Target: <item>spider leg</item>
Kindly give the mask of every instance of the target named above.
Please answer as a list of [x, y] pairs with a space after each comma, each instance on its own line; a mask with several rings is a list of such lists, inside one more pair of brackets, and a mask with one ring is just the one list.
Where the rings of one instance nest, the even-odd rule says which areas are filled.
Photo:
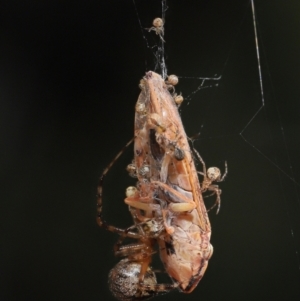
[[163, 38], [163, 33], [161, 34], [162, 33], [157, 33], [164, 44], [165, 42], [165, 40]]
[[139, 284], [140, 288], [141, 291], [152, 292], [159, 294], [160, 293], [167, 293], [177, 288], [178, 288], [179, 284], [168, 284], [164, 283], [152, 285], [148, 285], [144, 284], [140, 283], [142, 284]]
[[211, 195], [216, 194], [216, 199], [215, 203], [212, 207], [207, 210], [207, 212], [211, 211], [213, 208], [217, 206], [216, 214], [218, 214], [219, 210], [220, 210], [221, 200], [220, 196], [222, 191], [221, 192], [221, 188], [220, 190], [217, 185], [210, 185], [207, 190], [212, 191], [213, 191], [213, 194]]
[[[144, 243], [135, 243], [124, 245], [122, 246], [123, 243], [125, 239], [131, 231], [132, 230], [136, 228], [139, 230], [140, 230], [140, 226], [139, 228], [138, 225], [134, 224], [126, 229], [124, 231], [120, 236], [114, 246], [114, 252], [115, 256], [117, 256], [124, 257], [134, 253], [138, 252], [144, 248], [146, 248], [145, 247]], [[140, 237], [144, 236], [141, 233]]]
[[149, 31], [147, 32], [155, 31], [156, 35], [160, 35], [159, 36], [163, 43], [164, 42], [165, 44], [165, 40], [163, 38], [164, 34], [164, 30], [163, 27], [154, 27], [153, 25], [153, 27], [146, 29]]
[[127, 147], [133, 142], [134, 138], [132, 138], [123, 148], [116, 156], [108, 165], [105, 169], [100, 177], [98, 186], [97, 191], [97, 216], [96, 221], [99, 226], [104, 228], [109, 231], [120, 234], [121, 235], [125, 235], [132, 238], [138, 239], [142, 236], [140, 234], [130, 231], [126, 231], [126, 229], [119, 228], [112, 225], [110, 225], [103, 219], [102, 212], [103, 203], [102, 199], [103, 193], [103, 185], [104, 179], [110, 169], [118, 159], [124, 152]]
[[228, 170], [227, 161], [225, 161], [225, 171], [222, 177], [221, 178], [218, 182], [222, 182], [224, 180], [228, 173]]
[[214, 192], [208, 195], [203, 196], [203, 198], [207, 198], [212, 196], [216, 194], [215, 191]]
[[150, 27], [152, 28], [144, 28], [148, 30], [148, 32], [155, 31], [156, 31], [156, 28], [154, 27]]
[[206, 176], [206, 165], [204, 161], [197, 150], [194, 148], [193, 149], [193, 150], [195, 153], [198, 159], [203, 166], [203, 175]]

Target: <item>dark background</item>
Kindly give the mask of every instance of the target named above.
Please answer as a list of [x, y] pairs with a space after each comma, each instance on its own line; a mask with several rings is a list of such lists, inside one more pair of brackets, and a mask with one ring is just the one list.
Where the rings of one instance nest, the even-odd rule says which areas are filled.
[[[2, 1], [0, 11], [1, 34], [0, 39], [0, 155], [1, 194], [0, 207], [0, 300], [114, 300], [108, 289], [107, 274], [117, 261], [112, 251], [116, 236], [97, 227], [95, 220], [95, 198], [97, 182], [102, 170], [133, 135], [134, 106], [139, 93], [138, 82], [146, 71], [153, 68], [155, 60], [144, 42], [142, 30], [150, 46], [159, 41], [153, 32], [149, 34], [139, 26], [139, 19], [143, 28], [150, 27], [153, 19], [161, 15], [161, 2], [154, 0], [136, 0], [136, 8], [131, 0], [90, 1]], [[186, 295], [175, 292], [155, 298], [161, 300], [296, 300], [300, 295], [300, 231], [299, 106], [300, 0], [280, 0], [256, 1], [265, 101], [265, 106], [246, 127], [262, 104], [260, 90], [251, 11], [249, 0], [205, 0], [181, 1], [169, 0], [165, 26], [166, 58], [169, 73], [193, 77], [223, 75], [218, 86], [200, 91], [188, 102], [182, 105], [181, 114], [189, 137], [200, 131], [201, 135], [195, 144], [208, 166], [219, 166], [223, 171], [225, 159], [228, 163], [229, 173], [225, 182], [220, 184], [223, 191], [221, 211], [218, 216], [211, 212], [212, 240], [215, 251], [204, 278], [192, 294]], [[124, 169], [133, 157], [130, 148], [113, 168], [107, 177], [104, 188], [105, 215], [107, 220], [122, 227], [130, 226], [131, 220], [123, 202], [125, 187], [135, 184]], [[177, 90], [185, 96], [195, 91], [201, 81], [182, 79]]]

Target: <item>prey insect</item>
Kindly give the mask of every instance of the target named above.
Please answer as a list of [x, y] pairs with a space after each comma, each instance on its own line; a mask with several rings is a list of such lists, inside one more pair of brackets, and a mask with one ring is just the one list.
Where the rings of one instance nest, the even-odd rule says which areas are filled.
[[156, 198], [148, 198], [148, 202], [140, 199], [135, 201], [125, 200], [125, 203], [135, 208], [151, 212], [151, 204], [160, 204], [165, 231], [161, 233], [157, 239], [159, 246], [161, 259], [168, 274], [182, 292], [189, 293], [193, 291], [205, 272], [209, 259], [212, 255], [213, 249], [210, 243], [211, 228], [206, 209], [203, 201], [201, 188], [191, 151], [174, 98], [169, 92], [169, 86], [170, 80], [164, 81], [159, 74], [149, 71], [143, 79], [140, 85], [142, 89], [136, 105], [134, 153], [136, 174], [139, 178], [139, 172], [145, 165], [150, 166], [150, 173], [147, 180], [148, 186], [155, 191]]
[[[136, 187], [131, 187], [127, 189], [125, 202], [129, 207], [134, 224], [125, 230], [106, 224], [102, 217], [102, 186], [104, 178], [109, 169], [122, 153], [122, 150], [106, 169], [100, 179], [98, 190], [98, 215], [97, 220], [99, 225], [119, 234], [120, 238], [115, 247], [115, 255], [125, 257], [110, 272], [110, 288], [115, 297], [120, 300], [137, 300], [146, 299], [161, 293], [176, 288], [185, 293], [189, 293], [193, 291], [203, 276], [213, 251], [210, 241], [211, 229], [207, 213], [202, 196], [202, 191], [209, 188], [210, 182], [208, 186], [200, 185], [191, 150], [177, 108], [180, 103], [169, 93], [171, 80], [164, 81], [159, 74], [149, 71], [140, 83], [141, 92], [136, 104], [134, 148], [134, 161], [126, 167], [130, 175], [138, 179]], [[151, 269], [151, 261], [157, 243], [159, 247], [159, 251], [165, 270], [173, 281], [173, 284], [157, 284], [155, 273]], [[135, 243], [123, 246], [123, 240], [128, 237], [135, 239]], [[172, 75], [172, 83], [177, 82]], [[202, 170], [205, 171], [205, 163]]]
[[[214, 249], [210, 243], [211, 228], [207, 213], [202, 196], [202, 191], [211, 190], [220, 198], [220, 192], [217, 187], [213, 191], [211, 183], [215, 180], [223, 180], [227, 172], [221, 177], [205, 178], [207, 174], [205, 164], [196, 150], [197, 157], [203, 165], [203, 173], [196, 170], [192, 154], [177, 108], [178, 104], [170, 92], [170, 80], [164, 81], [159, 74], [149, 71], [140, 83], [141, 92], [135, 107], [134, 156], [133, 162], [128, 165], [127, 170], [131, 176], [138, 179], [136, 186], [127, 187], [125, 202], [129, 207], [134, 224], [126, 229], [122, 229], [106, 224], [102, 218], [102, 190], [103, 180], [107, 172], [123, 151], [121, 151], [103, 173], [98, 188], [98, 214], [97, 221], [99, 225], [121, 236], [115, 246], [115, 255], [125, 257], [111, 271], [109, 276], [110, 288], [114, 296], [120, 300], [144, 300], [163, 292], [167, 292], [175, 288], [185, 293], [189, 293], [193, 291], [203, 276]], [[158, 284], [154, 273], [151, 268], [151, 261], [155, 248], [158, 243], [160, 256], [166, 272], [172, 280], [172, 284]], [[123, 241], [128, 237], [135, 239], [135, 243], [123, 245]], [[201, 186], [198, 179], [198, 173], [205, 176]]]

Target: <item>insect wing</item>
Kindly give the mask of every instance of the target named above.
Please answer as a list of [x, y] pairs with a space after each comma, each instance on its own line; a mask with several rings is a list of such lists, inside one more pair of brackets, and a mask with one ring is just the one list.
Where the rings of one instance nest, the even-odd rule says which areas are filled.
[[[187, 294], [195, 288], [202, 277], [207, 267], [208, 261], [212, 254], [213, 248], [209, 242], [211, 233], [211, 229], [206, 209], [203, 201], [198, 177], [186, 135], [174, 100], [161, 76], [153, 72], [148, 72], [140, 84], [142, 90], [136, 106], [135, 127], [135, 163], [138, 171], [146, 164], [151, 167], [148, 177], [146, 187], [151, 187], [152, 197], [148, 194], [150, 202], [155, 195], [169, 203], [168, 208], [176, 209], [176, 214], [167, 210], [165, 218], [170, 227], [166, 227], [166, 233], [157, 240], [160, 246], [160, 256], [169, 275], [174, 281], [178, 283], [181, 290]], [[187, 212], [180, 211], [186, 204], [191, 205], [194, 209]], [[145, 183], [145, 178], [141, 178], [141, 172], [137, 177]]]
[[[146, 74], [143, 80], [142, 90], [138, 100], [136, 108], [143, 108], [141, 115], [141, 110], [136, 110], [135, 125], [135, 163], [139, 169], [144, 163], [145, 157], [147, 157], [147, 163], [151, 168], [151, 173], [150, 177], [152, 181], [158, 181], [186, 192], [186, 195], [192, 196], [192, 201], [196, 204], [196, 208], [199, 216], [199, 225], [203, 231], [210, 231], [210, 225], [206, 208], [204, 204], [196, 169], [193, 160], [190, 148], [178, 110], [173, 98], [161, 76], [151, 71]], [[178, 160], [179, 153], [184, 157]]]

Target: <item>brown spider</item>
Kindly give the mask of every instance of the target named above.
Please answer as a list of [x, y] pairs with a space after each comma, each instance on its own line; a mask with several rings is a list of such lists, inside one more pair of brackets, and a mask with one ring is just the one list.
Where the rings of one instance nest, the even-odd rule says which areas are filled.
[[151, 31], [155, 31], [158, 36], [159, 34], [159, 36], [163, 43], [164, 42], [165, 42], [163, 38], [164, 34], [164, 23], [162, 19], [160, 18], [155, 18], [153, 21], [152, 25], [153, 25], [152, 27], [148, 29], [149, 33]]
[[216, 205], [217, 207], [216, 215], [219, 211], [220, 210], [221, 200], [220, 196], [222, 191], [219, 187], [219, 186], [211, 183], [216, 182], [223, 182], [228, 172], [227, 162], [225, 160], [225, 171], [223, 175], [221, 177], [221, 172], [219, 168], [215, 167], [211, 167], [206, 170], [206, 165], [204, 161], [197, 150], [195, 148], [194, 150], [199, 160], [203, 166], [203, 172], [199, 172], [197, 173], [203, 176], [203, 180], [201, 184], [201, 191], [204, 192], [208, 191], [212, 191], [212, 194], [205, 196], [208, 197], [214, 195], [216, 195], [216, 199], [215, 203], [211, 208], [206, 211], [208, 211], [212, 210]]

